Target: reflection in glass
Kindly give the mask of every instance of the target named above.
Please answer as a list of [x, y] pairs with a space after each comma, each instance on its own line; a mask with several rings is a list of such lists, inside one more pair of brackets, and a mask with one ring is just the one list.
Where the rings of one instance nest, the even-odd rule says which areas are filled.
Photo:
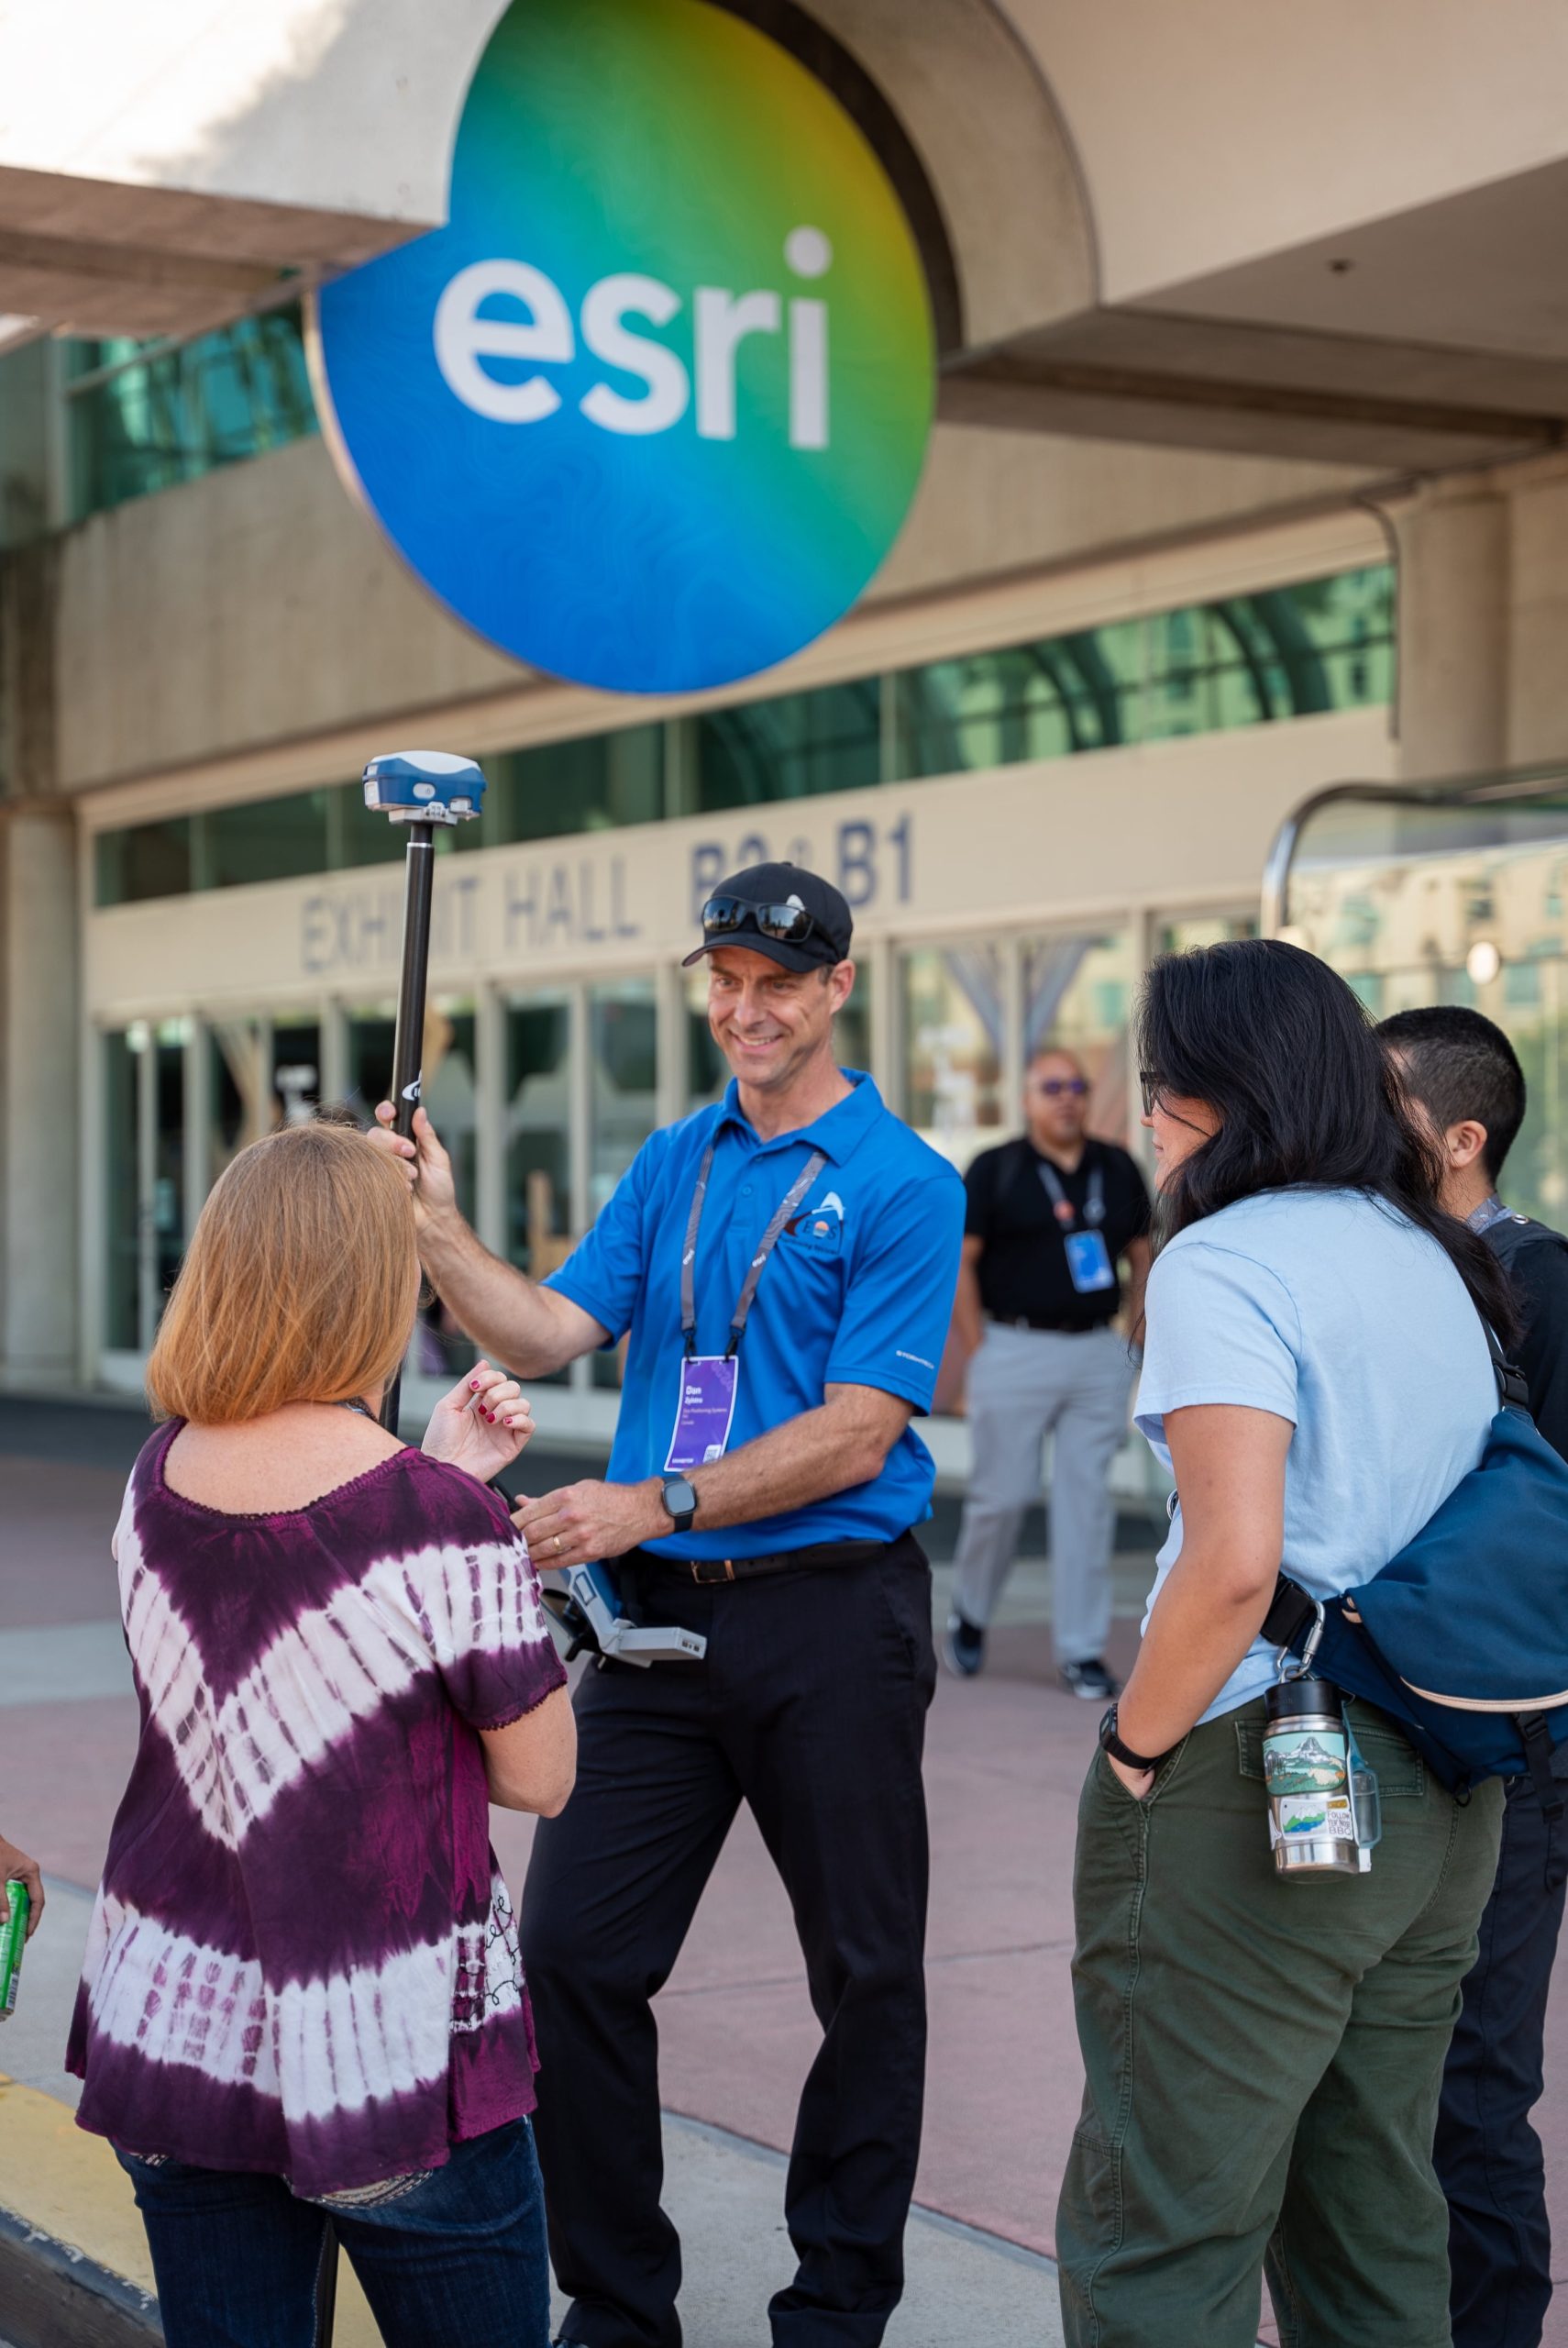
[[1221, 943], [1253, 937], [1258, 934], [1258, 924], [1254, 916], [1217, 914], [1180, 917], [1163, 924], [1157, 933], [1155, 951], [1161, 954], [1181, 952]]
[[305, 1013], [281, 1013], [272, 1021], [270, 1126], [309, 1121], [321, 1099], [322, 1039], [318, 1018]]
[[[650, 979], [628, 977], [588, 990], [590, 1094], [589, 1214], [596, 1218], [657, 1120], [657, 1058], [655, 986]], [[596, 1386], [616, 1386], [620, 1383], [623, 1348], [611, 1355], [596, 1354], [591, 1373]]]
[[395, 1036], [395, 1007], [388, 1002], [353, 1010], [348, 1013], [346, 1036], [348, 1083], [345, 1103], [363, 1128], [371, 1125], [376, 1107], [392, 1093]]
[[270, 1079], [270, 1054], [266, 1024], [259, 1018], [215, 1020], [207, 1032], [209, 1124], [206, 1145], [206, 1173], [209, 1183], [226, 1169], [238, 1152], [271, 1130], [273, 1121], [273, 1102]]
[[[188, 1021], [178, 1019], [160, 1023], [153, 1032], [151, 1194], [142, 1199], [144, 1249], [150, 1250], [150, 1298], [143, 1289], [141, 1344], [149, 1347], [165, 1302], [183, 1257], [185, 1235], [184, 1097], [184, 1047], [192, 1027]], [[144, 1255], [144, 1281], [149, 1268]]]
[[641, 725], [602, 735], [486, 756], [482, 760], [488, 785], [481, 822], [458, 825], [452, 836], [455, 847], [464, 850], [657, 821], [664, 815], [664, 728]]
[[149, 347], [127, 337], [65, 342], [72, 503], [73, 519], [184, 481], [315, 431], [317, 421], [304, 359], [300, 310], [293, 305], [233, 323], [173, 349], [160, 337]]
[[[436, 997], [426, 1006], [421, 1099], [450, 1157], [459, 1211], [471, 1224], [475, 1213], [477, 1184], [477, 1089], [475, 1076], [475, 1014], [470, 1001]], [[422, 1374], [453, 1379], [475, 1359], [477, 1347], [443, 1301], [437, 1298], [423, 1305], [414, 1359]]]
[[1129, 1126], [1128, 1023], [1136, 974], [1130, 934], [1121, 931], [1026, 941], [1023, 949], [1024, 1051], [1026, 1062], [1039, 1051], [1056, 1045], [1075, 1053], [1090, 1082], [1089, 1126], [1094, 1135], [1128, 1146]]
[[1336, 967], [1375, 1016], [1439, 1002], [1472, 1005], [1505, 1029], [1520, 1058], [1529, 1092], [1526, 1118], [1499, 1186], [1507, 1203], [1560, 1228], [1568, 1223], [1568, 1134], [1562, 1120], [1568, 1051], [1563, 1015], [1568, 989], [1568, 792], [1538, 791], [1488, 803], [1398, 803], [1396, 799], [1331, 803], [1304, 827], [1289, 884], [1286, 934]]
[[[910, 668], [674, 720], [690, 737], [690, 769], [679, 810], [707, 812], [861, 789], [900, 779], [968, 772], [1176, 736], [1263, 723], [1391, 700], [1395, 660], [1395, 573], [1384, 565]], [[99, 904], [400, 859], [404, 847], [398, 828], [366, 813], [359, 784], [345, 784], [100, 836], [96, 850]], [[490, 785], [483, 822], [437, 835], [442, 854], [659, 820], [666, 813], [667, 726], [652, 725], [484, 756]]]
[[569, 997], [562, 991], [510, 997], [506, 1013], [505, 1187], [508, 1259], [536, 1281], [562, 1263], [570, 1248], [569, 1069], [571, 1024]]
[[102, 1037], [105, 1169], [104, 1231], [105, 1273], [104, 1337], [108, 1348], [133, 1351], [139, 1348], [139, 1195], [138, 1131], [138, 1078], [140, 1054], [149, 1044], [146, 1025], [139, 1022], [132, 1030], [109, 1032]]
[[879, 679], [872, 678], [701, 714], [695, 722], [698, 805], [702, 812], [874, 786], [881, 781], [881, 698]]
[[901, 966], [906, 1116], [914, 1129], [962, 1169], [979, 1148], [999, 1138], [1002, 1120], [1000, 1073], [1004, 1027], [1003, 957], [996, 947], [916, 949], [903, 956]]
[[[212, 809], [194, 816], [193, 885], [196, 889], [234, 887], [304, 876], [324, 870], [327, 864], [329, 792], [324, 788], [271, 799]], [[381, 818], [383, 831], [392, 829]]]

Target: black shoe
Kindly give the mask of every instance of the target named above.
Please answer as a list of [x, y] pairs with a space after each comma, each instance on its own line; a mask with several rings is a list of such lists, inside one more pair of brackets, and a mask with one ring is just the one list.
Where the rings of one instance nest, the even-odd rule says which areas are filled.
[[974, 1677], [983, 1666], [986, 1634], [983, 1629], [968, 1622], [961, 1613], [955, 1610], [950, 1616], [941, 1652], [943, 1660], [949, 1672], [956, 1677]]
[[1062, 1665], [1059, 1674], [1062, 1683], [1070, 1692], [1086, 1700], [1108, 1701], [1119, 1696], [1120, 1685], [1109, 1672], [1103, 1661], [1097, 1658], [1087, 1661]]

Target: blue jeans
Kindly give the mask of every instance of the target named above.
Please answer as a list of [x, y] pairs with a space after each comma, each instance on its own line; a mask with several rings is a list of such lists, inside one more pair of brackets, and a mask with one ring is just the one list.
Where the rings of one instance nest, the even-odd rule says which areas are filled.
[[353, 2267], [388, 2348], [548, 2348], [549, 2280], [542, 2194], [530, 2122], [523, 2120], [453, 2146], [448, 2163], [378, 2201], [319, 2203], [296, 2198], [279, 2176], [211, 2170], [117, 2152], [132, 2180], [151, 2252], [167, 2348], [312, 2348], [316, 2337], [316, 2289], [329, 2224]]

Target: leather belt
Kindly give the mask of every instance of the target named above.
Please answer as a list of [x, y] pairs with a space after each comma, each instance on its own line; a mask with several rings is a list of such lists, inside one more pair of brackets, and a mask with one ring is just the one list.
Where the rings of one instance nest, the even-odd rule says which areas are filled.
[[884, 1556], [896, 1545], [891, 1542], [853, 1539], [822, 1544], [781, 1553], [718, 1559], [678, 1559], [639, 1548], [630, 1556], [645, 1572], [670, 1574], [699, 1586], [716, 1586], [801, 1569], [853, 1566]]

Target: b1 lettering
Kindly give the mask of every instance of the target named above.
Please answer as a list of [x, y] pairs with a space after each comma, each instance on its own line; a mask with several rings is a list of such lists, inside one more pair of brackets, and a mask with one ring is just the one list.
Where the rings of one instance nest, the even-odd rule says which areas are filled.
[[[644, 437], [671, 430], [692, 406], [692, 376], [676, 350], [628, 322], [668, 327], [682, 310], [682, 298], [669, 284], [638, 271], [615, 271], [596, 281], [583, 296], [575, 330], [570, 306], [547, 272], [524, 260], [499, 258], [473, 262], [452, 277], [438, 299], [434, 318], [434, 349], [443, 378], [455, 395], [476, 413], [500, 424], [528, 425], [545, 421], [563, 404], [559, 388], [541, 371], [506, 381], [482, 364], [486, 359], [560, 367], [576, 361], [578, 334], [588, 351], [617, 373], [639, 380], [645, 388], [634, 395], [597, 380], [576, 404], [588, 421], [611, 433]], [[696, 432], [701, 439], [733, 440], [736, 432], [736, 354], [751, 336], [783, 337], [788, 371], [789, 444], [799, 450], [823, 449], [830, 446], [828, 305], [821, 299], [758, 288], [740, 294], [700, 285], [691, 297]], [[784, 259], [796, 278], [814, 281], [832, 267], [832, 245], [821, 229], [801, 225], [784, 241]], [[489, 314], [482, 305], [502, 297], [524, 308], [525, 317]]]

